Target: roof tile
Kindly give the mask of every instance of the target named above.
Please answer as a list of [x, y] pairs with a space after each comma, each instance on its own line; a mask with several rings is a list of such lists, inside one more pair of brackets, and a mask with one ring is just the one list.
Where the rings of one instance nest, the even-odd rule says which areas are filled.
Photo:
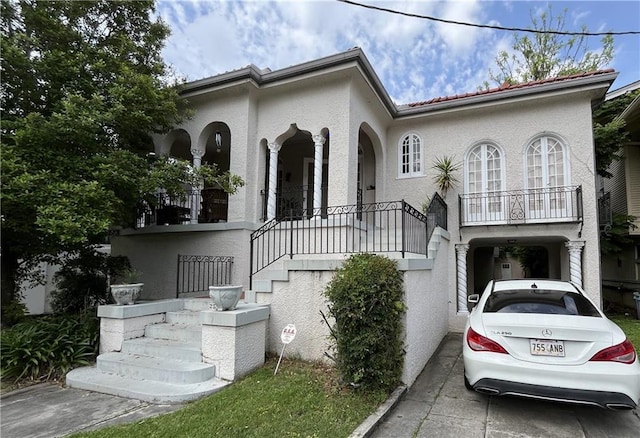
[[406, 104], [407, 107], [413, 108], [443, 102], [461, 99], [487, 94], [492, 94], [510, 90], [533, 87], [539, 85], [563, 81], [585, 77], [587, 77], [610, 73], [614, 72], [614, 69], [608, 69], [602, 70], [574, 74], [532, 81], [524, 83], [512, 84], [506, 82], [498, 87], [494, 88], [450, 96], [437, 97], [429, 100]]

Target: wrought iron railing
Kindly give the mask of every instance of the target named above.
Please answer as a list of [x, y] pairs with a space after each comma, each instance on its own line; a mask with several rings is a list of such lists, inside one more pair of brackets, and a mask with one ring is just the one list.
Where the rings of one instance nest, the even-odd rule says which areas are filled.
[[526, 224], [556, 222], [581, 222], [583, 218], [582, 186], [565, 186], [548, 188], [465, 194], [459, 195], [459, 218], [461, 226], [513, 224]]
[[298, 219], [303, 216], [300, 211], [290, 211], [279, 220], [271, 220], [251, 234], [250, 287], [254, 275], [285, 256], [292, 258], [296, 255], [307, 254], [343, 254], [363, 252], [398, 252], [404, 257], [407, 252], [426, 256], [428, 242], [436, 223], [403, 200], [399, 201], [331, 207], [314, 211], [311, 219]]
[[232, 284], [232, 273], [233, 257], [229, 256], [183, 255], [179, 253], [177, 264], [177, 284], [176, 289], [178, 298], [181, 294], [197, 292], [208, 293], [208, 287], [213, 286], [228, 285]]
[[607, 231], [611, 228], [613, 219], [612, 218], [611, 200], [611, 196], [610, 192], [605, 192], [602, 196], [598, 198], [598, 222], [601, 229]]
[[447, 207], [446, 203], [436, 191], [431, 199], [427, 208], [427, 215], [433, 215], [434, 217], [435, 225], [440, 227], [446, 230], [448, 218]]
[[141, 228], [153, 225], [167, 225], [186, 224], [196, 222], [214, 222], [225, 221], [227, 217], [228, 194], [221, 189], [205, 188], [201, 190], [190, 190], [179, 196], [171, 196], [165, 193], [158, 193], [151, 202], [142, 202], [138, 210], [136, 228]]
[[[292, 210], [301, 216], [295, 219], [300, 219], [304, 217], [309, 218], [313, 215], [313, 185], [301, 185], [299, 186], [289, 186], [276, 192], [276, 211], [275, 215], [276, 219], [281, 220], [286, 217], [292, 219], [289, 215]], [[261, 190], [260, 195], [262, 203], [262, 215], [261, 220], [267, 221], [268, 192], [265, 190]], [[326, 196], [327, 187], [322, 185], [322, 197], [325, 198]], [[323, 215], [327, 209], [323, 208]]]

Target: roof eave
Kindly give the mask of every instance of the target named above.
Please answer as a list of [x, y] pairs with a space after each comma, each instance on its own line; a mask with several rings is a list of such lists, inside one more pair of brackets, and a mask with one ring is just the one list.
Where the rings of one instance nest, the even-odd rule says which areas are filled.
[[445, 101], [428, 104], [421, 106], [404, 108], [398, 109], [398, 116], [401, 117], [434, 112], [477, 105], [496, 103], [501, 101], [520, 98], [578, 88], [582, 88], [587, 87], [591, 89], [602, 88], [602, 97], [618, 75], [617, 72], [603, 74], [566, 80], [567, 81], [556, 82], [506, 90], [493, 93], [483, 94]]

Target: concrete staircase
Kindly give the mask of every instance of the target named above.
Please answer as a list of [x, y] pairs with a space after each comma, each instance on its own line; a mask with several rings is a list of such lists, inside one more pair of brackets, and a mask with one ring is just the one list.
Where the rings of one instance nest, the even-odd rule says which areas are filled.
[[165, 322], [148, 325], [144, 328], [144, 337], [125, 340], [120, 352], [110, 352], [99, 355], [95, 367], [86, 367], [73, 370], [67, 374], [66, 381], [67, 386], [156, 403], [179, 403], [196, 399], [215, 392], [230, 383], [216, 377], [216, 369], [214, 365], [203, 362], [201, 349], [202, 329], [200, 322], [200, 310], [209, 310], [210, 300], [185, 299], [184, 310], [166, 312]]

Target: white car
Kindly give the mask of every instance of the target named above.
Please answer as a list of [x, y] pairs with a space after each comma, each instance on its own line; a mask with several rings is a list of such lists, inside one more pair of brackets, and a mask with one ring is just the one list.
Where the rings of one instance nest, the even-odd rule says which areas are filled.
[[570, 282], [555, 280], [519, 279], [517, 280], [491, 280], [481, 295], [469, 295], [469, 302], [475, 304], [466, 324], [463, 341], [464, 376], [466, 388], [490, 395], [510, 395], [547, 400], [599, 406], [612, 409], [634, 409], [640, 401], [640, 364], [633, 346], [619, 327], [605, 316], [580, 288]]

